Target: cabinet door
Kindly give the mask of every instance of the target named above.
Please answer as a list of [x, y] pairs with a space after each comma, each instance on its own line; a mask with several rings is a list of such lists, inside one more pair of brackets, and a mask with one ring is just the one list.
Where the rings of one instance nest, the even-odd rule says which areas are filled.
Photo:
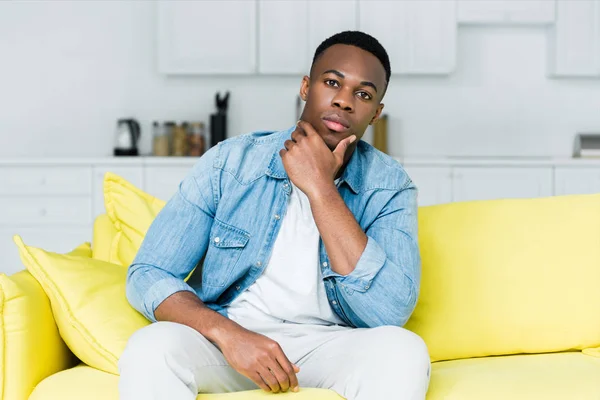
[[453, 201], [487, 200], [509, 198], [528, 198], [553, 196], [553, 180], [552, 167], [456, 167], [453, 171]]
[[426, 206], [451, 202], [452, 196], [451, 169], [448, 167], [436, 167], [416, 166], [404, 165], [405, 170], [418, 188], [418, 202], [419, 206]]
[[588, 0], [572, 1], [557, 1], [557, 16], [556, 23], [549, 33], [549, 66], [551, 75], [559, 77], [593, 77], [600, 76], [600, 0]]
[[217, 0], [187, 1], [173, 0], [171, 1], [159, 1], [157, 5], [157, 35], [159, 71], [166, 74], [250, 74], [256, 72], [256, 45], [257, 35], [256, 0]]
[[145, 174], [145, 191], [150, 194], [164, 201], [168, 201], [178, 189], [180, 183], [183, 179], [190, 171], [192, 167], [146, 167], [144, 172]]
[[16, 234], [21, 236], [26, 245], [42, 248], [49, 251], [60, 253], [68, 252], [86, 241], [91, 243], [92, 235], [92, 225], [88, 226], [74, 227], [55, 226], [49, 227], [34, 227], [28, 228], [16, 227], [12, 228], [4, 227], [0, 227], [0, 253], [2, 257], [0, 265], [0, 273], [11, 274], [20, 271], [26, 268], [21, 261], [18, 250], [12, 238]]
[[600, 193], [600, 168], [577, 168], [557, 167], [555, 170], [555, 194], [558, 195], [585, 194], [591, 194]]
[[554, 22], [555, 14], [555, 4], [554, 0], [477, 0], [458, 0], [458, 23], [465, 24], [550, 24]]
[[357, 30], [358, 24], [358, 0], [323, 0], [321, 1], [308, 1], [308, 50], [309, 62], [312, 62], [315, 50], [324, 40], [333, 35], [340, 32], [350, 30]]
[[259, 72], [263, 74], [291, 74], [302, 75], [307, 74], [310, 66], [308, 58], [308, 0], [259, 0]]
[[455, 64], [456, 42], [457, 29], [456, 24], [456, 5], [454, 0], [407, 1], [359, 0], [359, 28], [372, 35], [381, 42], [388, 52], [392, 66], [392, 73], [399, 74], [449, 74], [454, 70]]
[[143, 168], [140, 166], [127, 166], [117, 165], [113, 166], [107, 165], [98, 165], [93, 168], [93, 189], [92, 210], [94, 218], [101, 214], [106, 212], [105, 207], [103, 186], [104, 178], [106, 172], [111, 172], [122, 177], [137, 187], [141, 189], [143, 188]]

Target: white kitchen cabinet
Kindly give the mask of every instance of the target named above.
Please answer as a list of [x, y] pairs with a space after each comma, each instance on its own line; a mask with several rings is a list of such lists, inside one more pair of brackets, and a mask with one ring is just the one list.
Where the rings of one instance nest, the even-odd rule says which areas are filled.
[[168, 201], [176, 192], [178, 190], [179, 184], [187, 174], [191, 171], [192, 167], [148, 167], [144, 170], [146, 186], [145, 187], [145, 191], [163, 201]]
[[580, 168], [558, 167], [555, 170], [555, 195], [561, 195], [584, 194], [591, 194], [600, 193], [600, 167], [592, 168], [593, 167]]
[[105, 207], [103, 185], [105, 175], [107, 172], [111, 172], [125, 179], [142, 190], [144, 186], [144, 179], [143, 168], [139, 166], [107, 165], [97, 165], [93, 167], [93, 184], [92, 207], [92, 212], [94, 218], [101, 214], [106, 212]]
[[2, 255], [0, 258], [0, 272], [9, 275], [22, 270], [25, 268], [20, 258], [18, 250], [13, 240], [13, 236], [17, 234], [21, 237], [26, 245], [40, 248], [50, 251], [60, 253], [65, 253], [86, 242], [91, 242], [92, 236], [92, 225], [72, 227], [68, 226], [30, 227], [0, 227], [0, 252]]
[[350, 30], [357, 30], [358, 26], [358, 0], [330, 0], [312, 1], [308, 0], [308, 52], [309, 60], [311, 63], [315, 50], [324, 40], [333, 35], [340, 32]]
[[418, 189], [418, 206], [426, 206], [452, 202], [452, 180], [450, 167], [437, 167], [419, 166], [403, 165], [406, 171]]
[[549, 32], [549, 70], [551, 76], [560, 77], [600, 77], [600, 0], [558, 0], [557, 5], [557, 14], [556, 23]]
[[257, 35], [257, 20], [256, 11], [257, 5], [255, 0], [213, 0], [193, 1], [172, 0], [157, 2], [157, 43], [159, 71], [166, 74], [254, 74], [257, 69], [256, 51]]
[[456, 21], [456, 5], [455, 0], [407, 1], [359, 0], [359, 29], [376, 37], [387, 50], [392, 66], [392, 73], [408, 75], [448, 74], [454, 71], [455, 63], [457, 26]]
[[458, 12], [457, 18], [459, 24], [550, 24], [554, 22], [555, 16], [555, 0], [458, 0], [457, 6]]
[[259, 0], [259, 73], [264, 74], [295, 74], [300, 75], [307, 74], [310, 66], [308, 55], [308, 0]]
[[322, 1], [304, 0], [259, 0], [259, 23], [258, 34], [259, 64], [258, 68], [260, 74], [277, 74], [308, 75], [315, 51], [319, 44], [328, 37], [336, 33], [346, 30], [357, 30], [357, 0], [326, 0]]
[[456, 202], [463, 201], [500, 199], [507, 198], [529, 198], [553, 196], [553, 171], [551, 167], [510, 167], [453, 167], [453, 193], [452, 200]]

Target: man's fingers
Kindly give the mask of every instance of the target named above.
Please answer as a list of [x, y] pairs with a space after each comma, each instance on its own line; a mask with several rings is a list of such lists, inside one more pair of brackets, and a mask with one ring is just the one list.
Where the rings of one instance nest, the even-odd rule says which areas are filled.
[[298, 141], [303, 140], [301, 139], [307, 136], [301, 128], [298, 128], [292, 132], [291, 139], [296, 143], [298, 143]]
[[274, 359], [269, 367], [272, 373], [278, 381], [280, 388], [282, 392], [286, 392], [290, 387], [290, 380], [288, 375], [282, 368], [276, 359]]
[[340, 141], [336, 147], [333, 152], [334, 154], [338, 159], [339, 160], [343, 161], [344, 156], [348, 146], [356, 140], [356, 136], [355, 135], [351, 135], [351, 136]]
[[278, 393], [280, 390], [280, 386], [278, 381], [271, 371], [266, 367], [262, 367], [258, 372], [262, 378], [262, 379], [269, 387], [273, 393]]
[[314, 128], [313, 129], [312, 125], [305, 121], [302, 121], [302, 120], [298, 122], [297, 126], [301, 128], [308, 137], [318, 135], [318, 134]]
[[271, 389], [262, 378], [260, 374], [256, 372], [251, 376], [248, 377], [258, 386], [263, 390], [267, 392], [271, 392]]
[[296, 143], [291, 140], [286, 140], [284, 143], [284, 145], [285, 149], [289, 151]]
[[299, 386], [298, 381], [296, 374], [299, 370], [299, 368], [290, 362], [282, 351], [277, 353], [277, 361], [283, 370], [287, 375], [289, 379], [289, 386], [294, 392], [298, 391]]

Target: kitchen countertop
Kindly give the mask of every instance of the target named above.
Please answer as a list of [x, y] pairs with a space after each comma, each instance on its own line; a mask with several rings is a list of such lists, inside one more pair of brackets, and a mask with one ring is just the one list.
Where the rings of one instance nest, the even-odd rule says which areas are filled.
[[[408, 166], [438, 167], [453, 166], [525, 167], [550, 167], [554, 166], [569, 167], [600, 167], [600, 158], [535, 157], [456, 157], [393, 157], [402, 164]], [[200, 157], [160, 157], [148, 156], [126, 157], [110, 157], [54, 157], [10, 158], [0, 159], [0, 167], [15, 166], [30, 166], [43, 165], [62, 166], [85, 165], [157, 166], [177, 166], [186, 167], [194, 165]]]

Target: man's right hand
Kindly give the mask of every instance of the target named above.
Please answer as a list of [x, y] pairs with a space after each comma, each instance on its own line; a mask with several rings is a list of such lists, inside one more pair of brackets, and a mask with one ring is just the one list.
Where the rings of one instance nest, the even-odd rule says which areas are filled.
[[265, 391], [274, 393], [285, 392], [289, 389], [295, 392], [299, 391], [298, 381], [295, 374], [300, 371], [298, 367], [290, 362], [277, 342], [263, 335], [248, 330], [240, 326], [240, 327], [227, 332], [226, 337], [221, 337], [217, 344], [229, 364], [238, 372], [252, 380]]

